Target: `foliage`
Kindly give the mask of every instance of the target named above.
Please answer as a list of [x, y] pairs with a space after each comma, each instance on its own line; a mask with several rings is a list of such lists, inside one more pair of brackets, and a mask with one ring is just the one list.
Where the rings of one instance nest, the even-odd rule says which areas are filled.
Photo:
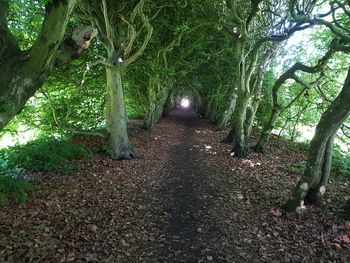
[[34, 190], [34, 186], [29, 182], [23, 178], [22, 174], [23, 170], [18, 168], [9, 168], [8, 163], [2, 160], [0, 163], [0, 205], [7, 205], [11, 201], [17, 201], [22, 202], [28, 200], [29, 193]]
[[262, 88], [262, 98], [258, 108], [256, 116], [258, 125], [264, 124], [268, 121], [269, 117], [269, 113], [271, 112], [272, 108], [272, 88], [276, 78], [274, 75], [273, 71], [268, 71], [265, 76]]
[[335, 172], [345, 176], [350, 176], [350, 154], [348, 153], [343, 152], [337, 145], [333, 150], [332, 166], [332, 170], [335, 171]]
[[40, 29], [44, 16], [44, 6], [49, 0], [42, 1], [30, 0], [10, 0], [10, 10], [8, 18], [8, 24], [11, 31], [15, 35], [19, 42], [20, 46], [22, 50], [27, 50], [33, 43], [37, 37], [39, 33]]
[[19, 167], [26, 170], [38, 172], [42, 171], [59, 170], [66, 173], [74, 171], [76, 166], [72, 165], [72, 161], [78, 158], [82, 158], [86, 159], [90, 157], [90, 152], [86, 147], [80, 144], [73, 144], [63, 140], [53, 139], [37, 139], [26, 144], [12, 147], [1, 151], [1, 155], [8, 163], [8, 167], [12, 169]]
[[[331, 169], [334, 175], [335, 174], [343, 176], [350, 176], [350, 154], [343, 152], [336, 144], [333, 150]], [[305, 162], [299, 162], [297, 163], [293, 163], [288, 165], [287, 169], [293, 172], [300, 173], [304, 171], [306, 164]]]

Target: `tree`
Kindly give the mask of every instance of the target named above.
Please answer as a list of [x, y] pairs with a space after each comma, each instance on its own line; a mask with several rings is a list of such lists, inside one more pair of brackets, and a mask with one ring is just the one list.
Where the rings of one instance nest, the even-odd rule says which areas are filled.
[[75, 5], [75, 0], [54, 0], [49, 2], [45, 7], [45, 15], [39, 36], [36, 39], [29, 50], [21, 50], [18, 41], [8, 28], [7, 17], [9, 6], [9, 1], [5, 0], [0, 0], [0, 59], [2, 62], [0, 66], [0, 131], [17, 114], [21, 111], [27, 101], [42, 85], [46, 79], [52, 66], [56, 63], [60, 64], [74, 57], [81, 51], [89, 46], [90, 42], [96, 35], [96, 31], [89, 27], [75, 32], [72, 36], [68, 37], [64, 43], [60, 45], [64, 38], [67, 25], [70, 16]]
[[[314, 86], [320, 82], [318, 81], [324, 77], [322, 71], [327, 63], [335, 52], [338, 50], [339, 46], [338, 40], [334, 39], [325, 55], [319, 59], [315, 66], [309, 66], [299, 62], [296, 63], [282, 74], [275, 82], [272, 89], [273, 105], [269, 120], [265, 125], [261, 133], [260, 139], [254, 149], [258, 152], [263, 152], [267, 143], [276, 124], [279, 116], [282, 112], [291, 107], [306, 91]], [[304, 87], [291, 101], [284, 106], [281, 104], [279, 96], [279, 90], [285, 82], [290, 79], [291, 79]], [[298, 71], [313, 74], [321, 72], [320, 79], [310, 84], [306, 82], [296, 74]]]
[[299, 206], [303, 206], [304, 200], [316, 205], [320, 205], [322, 201], [327, 185], [331, 167], [332, 154], [332, 150], [335, 136], [340, 126], [350, 114], [349, 99], [350, 101], [350, 68], [349, 68], [347, 77], [344, 83], [342, 90], [338, 96], [324, 113], [316, 128], [315, 134], [310, 144], [307, 163], [304, 173], [294, 190], [292, 197], [284, 206], [286, 211], [294, 211]]
[[[298, 207], [303, 205], [305, 201], [315, 205], [320, 205], [324, 196], [330, 172], [332, 157], [332, 149], [335, 137], [339, 128], [349, 115], [350, 111], [349, 101], [350, 99], [350, 68], [348, 65], [348, 72], [343, 85], [342, 89], [339, 94], [323, 114], [316, 128], [315, 134], [310, 144], [307, 163], [302, 177], [297, 184], [290, 199], [286, 203], [283, 208], [287, 211], [293, 211]], [[311, 18], [298, 13], [296, 9], [291, 10], [294, 19], [301, 21], [307, 21], [327, 27], [338, 41], [339, 45], [337, 51], [350, 52], [350, 32], [349, 28], [350, 22], [350, 6], [348, 1], [330, 1], [330, 12], [326, 14], [331, 14], [334, 20], [330, 22], [321, 18], [327, 15], [315, 16]]]
[[[105, 65], [107, 86], [107, 104], [106, 117], [109, 134], [109, 145], [112, 159], [134, 159], [136, 155], [129, 141], [127, 130], [127, 120], [123, 84], [123, 74], [126, 68], [140, 57], [146, 48], [152, 36], [153, 28], [149, 22], [149, 18], [144, 14], [144, 6], [145, 0], [135, 1], [116, 2], [111, 0], [93, 1], [87, 1], [83, 0], [78, 3], [80, 15], [83, 19], [88, 20], [98, 28], [99, 34], [99, 38], [103, 45], [107, 53], [107, 58], [103, 58], [99, 62]], [[147, 31], [142, 43], [134, 53], [132, 53], [138, 39], [144, 28]], [[138, 25], [136, 20], [137, 16], [140, 18]], [[126, 12], [128, 17], [124, 16]]]
[[[261, 66], [266, 68], [269, 62], [268, 57], [261, 54], [271, 54], [275, 53], [279, 46], [277, 43], [286, 40], [296, 32], [312, 26], [308, 21], [297, 22], [288, 20], [288, 1], [269, 1], [259, 0], [242, 3], [238, 1], [227, 1], [224, 7], [226, 17], [223, 22], [224, 27], [228, 34], [230, 34], [235, 47], [235, 58], [237, 71], [235, 79], [235, 83], [237, 90], [237, 101], [234, 116], [234, 126], [227, 139], [235, 144], [232, 151], [235, 156], [242, 157], [248, 156], [249, 142], [252, 126], [259, 100], [253, 101], [254, 93], [259, 95], [261, 88], [261, 78], [258, 74]], [[303, 11], [308, 14], [312, 12], [314, 5], [313, 1], [307, 1], [309, 4], [305, 7]]]

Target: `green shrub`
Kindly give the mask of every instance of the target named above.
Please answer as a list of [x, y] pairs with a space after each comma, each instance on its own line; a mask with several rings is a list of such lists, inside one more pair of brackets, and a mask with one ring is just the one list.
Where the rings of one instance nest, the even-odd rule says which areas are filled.
[[[350, 154], [347, 154], [343, 152], [338, 148], [340, 147], [335, 146], [333, 150], [332, 161], [331, 167], [331, 171], [341, 175], [348, 176], [350, 176]], [[300, 162], [298, 163], [293, 163], [288, 165], [287, 168], [289, 170], [300, 173], [304, 171], [306, 164], [305, 162]]]
[[27, 200], [29, 196], [28, 193], [34, 190], [34, 186], [29, 182], [23, 178], [22, 174], [23, 170], [18, 168], [10, 169], [8, 166], [7, 162], [2, 161], [0, 164], [0, 205], [7, 205], [11, 200], [23, 202]]
[[40, 171], [61, 170], [71, 165], [71, 161], [78, 158], [86, 158], [90, 157], [90, 153], [86, 147], [80, 144], [72, 144], [62, 140], [52, 139], [39, 139], [30, 142], [24, 145], [15, 146], [2, 151], [1, 157], [7, 160], [9, 168], [22, 168], [26, 170], [38, 172]]
[[350, 175], [350, 154], [345, 153], [341, 151], [339, 147], [335, 146], [333, 151], [332, 166], [332, 170], [338, 173], [343, 175], [348, 176]]

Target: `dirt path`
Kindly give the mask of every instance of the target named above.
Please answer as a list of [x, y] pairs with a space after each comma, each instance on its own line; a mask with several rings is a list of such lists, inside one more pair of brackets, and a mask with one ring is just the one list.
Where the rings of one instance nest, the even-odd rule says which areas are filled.
[[[209, 197], [212, 197], [214, 191], [208, 183], [207, 176], [209, 170], [205, 163], [200, 160], [199, 155], [199, 141], [197, 141], [197, 134], [202, 128], [200, 119], [190, 111], [179, 111], [173, 113], [172, 117], [176, 118], [180, 126], [177, 136], [179, 142], [170, 148], [170, 159], [164, 164], [163, 171], [166, 171], [164, 188], [160, 192], [165, 205], [164, 210], [168, 212], [168, 220], [159, 226], [163, 231], [166, 238], [166, 245], [163, 250], [154, 252], [160, 256], [159, 262], [193, 262], [213, 260], [213, 255], [218, 253], [214, 249], [211, 251], [209, 243], [220, 233], [215, 229], [207, 229], [208, 221], [215, 225], [208, 212], [212, 205]], [[208, 170], [204, 174], [203, 170]]]
[[39, 188], [30, 202], [0, 209], [0, 262], [111, 262], [124, 263], [143, 262], [148, 263], [255, 262], [350, 262], [348, 238], [350, 224], [336, 217], [335, 212], [339, 207], [334, 189], [348, 189], [344, 181], [334, 182], [331, 186], [324, 211], [309, 209], [299, 214], [284, 215], [279, 209], [295, 183], [299, 175], [287, 169], [288, 165], [303, 160], [306, 156], [299, 151], [273, 142], [270, 154], [264, 155], [253, 154], [246, 160], [229, 157], [230, 146], [219, 142], [226, 132], [214, 132], [210, 124], [188, 111], [177, 111], [165, 119], [150, 132], [135, 128], [131, 130], [132, 140], [142, 158], [135, 161], [111, 161], [101, 150], [102, 141], [83, 139], [95, 153], [93, 160], [85, 165], [85, 169], [73, 175], [45, 174], [38, 182]]

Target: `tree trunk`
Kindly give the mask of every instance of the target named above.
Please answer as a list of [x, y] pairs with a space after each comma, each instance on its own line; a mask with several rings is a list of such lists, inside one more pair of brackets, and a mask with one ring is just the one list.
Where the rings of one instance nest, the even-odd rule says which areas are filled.
[[264, 83], [264, 79], [266, 72], [268, 66], [271, 61], [271, 58], [275, 52], [278, 52], [279, 47], [279, 43], [273, 48], [272, 48], [267, 52], [265, 54], [259, 68], [260, 69], [256, 74], [256, 78], [253, 85], [252, 90], [253, 96], [251, 104], [248, 106], [246, 115], [245, 126], [245, 134], [246, 138], [250, 139], [251, 133], [253, 127], [256, 114], [258, 108], [261, 100], [263, 84]]
[[235, 131], [234, 127], [232, 127], [229, 133], [221, 142], [224, 143], [233, 143], [235, 136]]
[[324, 152], [322, 168], [321, 173], [322, 174], [321, 179], [317, 186], [316, 185], [315, 189], [310, 189], [305, 198], [305, 201], [316, 206], [321, 206], [323, 198], [325, 192], [329, 177], [331, 169], [332, 155], [332, 151], [335, 137], [336, 137], [337, 132], [335, 131], [330, 137], [328, 141], [327, 142]]
[[[0, 131], [17, 114], [22, 110], [25, 104], [43, 84], [47, 77], [51, 68], [57, 60], [62, 62], [61, 56], [64, 56], [66, 61], [75, 57], [80, 51], [86, 47], [86, 42], [90, 42], [97, 34], [95, 30], [90, 30], [90, 34], [83, 34], [79, 40], [69, 38], [69, 49], [66, 44], [60, 45], [65, 33], [68, 21], [76, 1], [72, 0], [65, 1], [61, 0], [55, 0], [50, 2], [46, 7], [46, 12], [41, 31], [37, 39], [29, 51], [24, 52], [20, 50], [17, 41], [8, 29], [6, 21], [7, 5], [6, 1], [0, 1], [0, 99]], [[61, 57], [56, 57], [58, 52]]]
[[124, 98], [124, 94], [122, 76], [122, 68], [117, 66], [115, 67], [106, 66], [107, 94], [108, 98], [107, 99], [107, 115], [106, 117], [109, 134], [109, 142], [111, 158], [119, 160], [120, 159], [132, 159], [137, 158], [129, 142], [127, 130], [127, 118], [125, 105]]
[[233, 126], [234, 133], [233, 140], [234, 146], [231, 152], [234, 153], [234, 156], [241, 157], [246, 157], [248, 156], [249, 144], [249, 138], [245, 136], [246, 134], [245, 129], [245, 125], [247, 109], [249, 107], [250, 103], [250, 96], [246, 94], [243, 94], [240, 98], [237, 103], [237, 106], [234, 115], [234, 128]]
[[261, 133], [260, 138], [254, 149], [255, 149], [256, 152], [263, 153], [270, 138], [272, 131], [275, 127], [279, 116], [281, 112], [280, 108], [275, 107], [272, 111], [268, 122], [264, 127]]
[[172, 85], [164, 86], [159, 85], [161, 84], [156, 84], [157, 88], [150, 87], [149, 96], [149, 108], [146, 114], [143, 127], [148, 130], [150, 130], [155, 124], [159, 122], [161, 118], [164, 111], [165, 105]]
[[325, 192], [330, 170], [331, 162], [331, 150], [336, 132], [340, 126], [350, 114], [350, 107], [349, 103], [350, 97], [350, 68], [349, 68], [347, 77], [343, 86], [342, 90], [335, 100], [331, 103], [329, 107], [322, 116], [316, 128], [315, 134], [310, 144], [308, 159], [304, 173], [294, 190], [292, 196], [283, 207], [287, 211], [294, 211], [298, 207], [303, 205], [305, 200], [310, 202], [316, 205], [320, 205]]
[[29, 52], [21, 52], [15, 39], [7, 28], [6, 19], [7, 4], [5, 7], [5, 1], [1, 1], [1, 15], [0, 26], [1, 30], [0, 43], [5, 45], [1, 47], [0, 84], [0, 130], [17, 114], [21, 111], [24, 105], [27, 101], [43, 83], [53, 62], [53, 57], [63, 37], [72, 7], [76, 4], [74, 0], [68, 1], [57, 1], [47, 6], [46, 13], [41, 32], [37, 40]]
[[236, 106], [237, 95], [236, 93], [232, 93], [232, 95], [229, 106], [222, 116], [221, 119], [216, 127], [217, 132], [218, 131], [222, 130], [226, 128], [227, 124], [231, 118]]
[[148, 91], [148, 108], [144, 119], [143, 128], [147, 130], [150, 130], [153, 126], [155, 122], [154, 117], [156, 109], [156, 92], [152, 86], [151, 87], [149, 86], [153, 84], [149, 84]]
[[253, 126], [256, 113], [257, 108], [259, 104], [259, 102], [258, 102], [249, 106], [248, 106], [246, 114], [245, 126], [244, 130], [245, 132], [245, 136], [246, 138], [250, 138], [251, 133]]
[[165, 101], [165, 103], [163, 111], [162, 116], [168, 116], [173, 108], [174, 108], [176, 104], [173, 92], [170, 92], [170, 93], [167, 97]]
[[211, 95], [207, 95], [210, 97], [208, 98], [207, 99], [205, 104], [203, 104], [204, 108], [203, 112], [202, 113], [204, 118], [207, 119], [209, 118], [210, 114], [210, 110], [212, 106], [213, 101], [213, 97]]

